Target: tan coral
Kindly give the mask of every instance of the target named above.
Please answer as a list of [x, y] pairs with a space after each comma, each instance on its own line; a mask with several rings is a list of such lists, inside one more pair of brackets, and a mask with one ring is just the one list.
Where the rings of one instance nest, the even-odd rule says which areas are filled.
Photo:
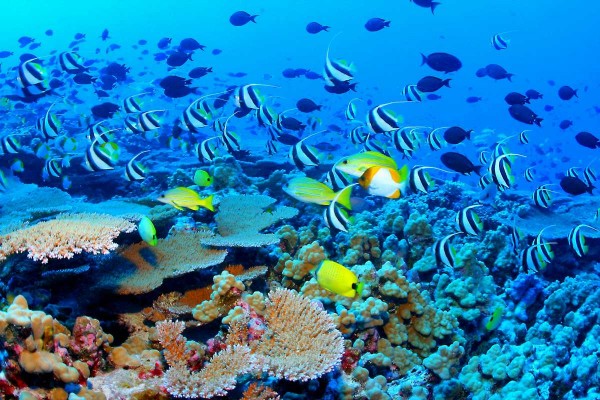
[[52, 220], [41, 222], [33, 226], [15, 231], [0, 238], [0, 261], [12, 254], [27, 252], [27, 257], [45, 264], [51, 259], [70, 259], [76, 254], [84, 252], [94, 254], [106, 254], [118, 247], [114, 240], [122, 232], [130, 233], [135, 230], [135, 225], [127, 219], [104, 214], [83, 214], [63, 214]]

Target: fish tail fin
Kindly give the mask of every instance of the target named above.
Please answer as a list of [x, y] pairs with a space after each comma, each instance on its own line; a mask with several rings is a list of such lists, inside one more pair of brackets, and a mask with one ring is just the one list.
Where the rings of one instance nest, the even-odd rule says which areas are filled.
[[385, 21], [383, 25], [385, 27], [390, 27], [391, 21]]
[[586, 190], [589, 194], [593, 194], [593, 191], [596, 187], [590, 184], [587, 188]]
[[451, 87], [450, 84], [451, 78], [447, 79], [446, 79], [442, 81], [442, 84], [447, 87], [449, 88]]
[[481, 166], [476, 166], [474, 167], [474, 171], [477, 175], [481, 176], [481, 171], [480, 171], [483, 166], [479, 165]]
[[337, 203], [338, 203], [347, 209], [350, 210], [352, 209], [351, 200], [350, 198], [352, 193], [352, 187], [355, 185], [350, 185], [340, 190], [336, 196], [337, 198]]
[[257, 23], [256, 22], [255, 18], [259, 16], [260, 15], [253, 15], [250, 17], [250, 21], [252, 21], [253, 23]]
[[436, 2], [432, 2], [431, 5], [431, 11], [433, 15], [435, 13], [435, 9], [442, 3]]
[[212, 212], [214, 212], [214, 207], [213, 203], [214, 195], [211, 194], [210, 196], [202, 200], [202, 205], [206, 208]]
[[427, 56], [422, 53], [421, 52], [422, 60], [421, 66], [425, 65], [427, 62]]
[[512, 77], [516, 74], [508, 73], [506, 76], [506, 77], [508, 80], [508, 81], [512, 82]]
[[474, 130], [470, 130], [466, 131], [466, 138], [469, 140], [471, 140], [471, 134], [473, 131]]
[[577, 93], [578, 89], [576, 89], [572, 92], [574, 92], [574, 96], [578, 98], [578, 94]]
[[360, 282], [356, 284], [353, 284], [353, 287], [356, 291], [359, 296], [362, 296], [362, 293], [364, 289], [364, 282]]
[[409, 170], [408, 165], [405, 165], [398, 171], [399, 175], [399, 182], [402, 183], [407, 181], [409, 176]]
[[541, 118], [536, 118], [535, 117], [534, 122], [537, 126], [541, 127], [541, 122], [544, 120]]
[[532, 104], [530, 102], [530, 98], [528, 97], [527, 96], [524, 100], [525, 103], [530, 104]]
[[187, 56], [187, 59], [190, 61], [194, 61], [192, 58], [193, 53], [189, 53]]
[[356, 87], [358, 83], [353, 83], [349, 85], [349, 87], [352, 91], [356, 92]]
[[322, 30], [326, 32], [329, 32], [329, 29], [332, 27], [328, 26], [322, 26]]

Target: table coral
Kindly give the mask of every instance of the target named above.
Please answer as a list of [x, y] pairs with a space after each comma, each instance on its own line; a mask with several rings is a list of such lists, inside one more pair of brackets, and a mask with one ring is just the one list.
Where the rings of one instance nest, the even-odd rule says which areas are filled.
[[0, 237], [0, 262], [12, 254], [26, 252], [28, 257], [42, 263], [48, 263], [49, 259], [70, 259], [76, 254], [84, 252], [94, 254], [106, 254], [118, 247], [114, 240], [122, 232], [129, 233], [135, 231], [135, 225], [130, 221], [124, 218], [100, 214], [62, 214], [52, 220], [41, 222], [33, 226], [15, 231]]

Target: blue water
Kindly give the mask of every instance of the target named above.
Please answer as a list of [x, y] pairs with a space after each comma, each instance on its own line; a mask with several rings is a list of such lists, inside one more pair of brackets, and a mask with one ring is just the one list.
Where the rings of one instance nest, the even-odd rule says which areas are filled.
[[[62, 188], [61, 179], [42, 179], [41, 169], [46, 159], [34, 156], [34, 145], [43, 142], [34, 124], [52, 105], [63, 124], [61, 134], [78, 139], [72, 165], [63, 171], [76, 184], [65, 190], [78, 198], [105, 201], [117, 196], [153, 202], [163, 190], [173, 188], [175, 169], [212, 165], [197, 162], [193, 145], [216, 134], [208, 127], [195, 134], [182, 133], [182, 139], [190, 148], [166, 150], [172, 130], [186, 107], [200, 96], [248, 84], [267, 84], [259, 89], [270, 106], [278, 112], [295, 108], [297, 100], [308, 97], [324, 108], [309, 115], [293, 110], [285, 114], [306, 123], [319, 119], [314, 131], [327, 131], [312, 143], [325, 142], [340, 148], [320, 153], [325, 169], [303, 171], [317, 180], [340, 158], [362, 150], [349, 142], [348, 133], [357, 124], [346, 120], [343, 114], [349, 101], [355, 98], [360, 122], [373, 106], [403, 100], [402, 89], [427, 75], [451, 79], [450, 86], [435, 92], [441, 99], [406, 102], [385, 107], [401, 116], [401, 126], [427, 126], [419, 132], [420, 148], [413, 159], [405, 160], [381, 134], [377, 139], [387, 144], [398, 164], [444, 167], [439, 158], [443, 151], [456, 151], [476, 162], [481, 151], [491, 152], [497, 142], [507, 137], [506, 149], [527, 157], [513, 159], [514, 189], [521, 196], [512, 209], [500, 210], [512, 215], [540, 184], [558, 185], [568, 168], [594, 166], [599, 150], [583, 147], [574, 138], [582, 130], [600, 137], [600, 99], [598, 22], [600, 18], [600, 3], [591, 1], [523, 0], [443, 0], [434, 13], [409, 1], [271, 0], [257, 2], [189, 0], [173, 1], [143, 0], [68, 1], [25, 0], [3, 4], [0, 14], [0, 50], [15, 53], [1, 60], [0, 97], [21, 95], [16, 80], [20, 54], [34, 53], [49, 74], [54, 70], [64, 86], [31, 103], [13, 99], [3, 103], [0, 140], [14, 133], [25, 134], [21, 153], [0, 155], [0, 168], [10, 181], [0, 197], [9, 195], [19, 182]], [[141, 98], [144, 110], [160, 109], [160, 128], [145, 136], [117, 135], [114, 141], [122, 151], [115, 171], [87, 174], [79, 168], [89, 142], [83, 137], [88, 125], [101, 120], [92, 116], [91, 107], [107, 101], [121, 105], [126, 96], [150, 91]], [[241, 119], [233, 118], [229, 125], [242, 139], [241, 149], [250, 151], [250, 159], [239, 156], [241, 162], [272, 161], [289, 172], [276, 186], [265, 189], [280, 202], [295, 205], [280, 189], [297, 172], [289, 162], [288, 147], [280, 144], [278, 155], [266, 154], [267, 130], [257, 126], [254, 114]], [[92, 85], [77, 84], [53, 62], [58, 54], [72, 50], [91, 64], [89, 73], [95, 78], [112, 61], [130, 68], [125, 82], [118, 82], [107, 98], [98, 98]], [[355, 65], [356, 91], [338, 95], [325, 92], [323, 79], [285, 78], [282, 71], [291, 68], [302, 68], [322, 74], [328, 47], [331, 59], [347, 60]], [[509, 92], [524, 93], [533, 88], [544, 95], [527, 105], [543, 119], [540, 127], [513, 120], [503, 97]], [[168, 75], [186, 76], [195, 67], [210, 67], [214, 71], [190, 84], [197, 92], [175, 99], [162, 95], [159, 81]], [[436, 152], [428, 148], [425, 136], [432, 128], [456, 125], [473, 131], [471, 139]], [[183, 38], [194, 38], [207, 48], [193, 52], [192, 59], [180, 67], [169, 68], [165, 61], [154, 61], [156, 55], [170, 54]], [[141, 184], [126, 184], [121, 175], [128, 160], [142, 150], [152, 150], [147, 159], [149, 181]], [[462, 69], [446, 74], [422, 65], [422, 53], [447, 52], [461, 59]], [[477, 69], [497, 63], [513, 74], [512, 81], [475, 77]], [[257, 16], [256, 22], [237, 27], [229, 23], [229, 16], [240, 9]], [[439, 180], [459, 180], [475, 190], [479, 177], [431, 172]], [[369, 33], [363, 25], [374, 16], [391, 21], [389, 28]], [[493, 49], [490, 38], [502, 32], [510, 40], [507, 50]], [[309, 35], [304, 27], [312, 20], [331, 27], [328, 32]], [[568, 101], [559, 99], [558, 89], [565, 84], [577, 90], [578, 96]], [[32, 36], [41, 46], [33, 50], [18, 47], [18, 38]], [[297, 228], [323, 211], [304, 207]], [[122, 128], [125, 114], [122, 110], [107, 121], [106, 127]], [[538, 171], [535, 182], [526, 182], [522, 173], [531, 165]], [[234, 110], [232, 98], [215, 116], [229, 117]], [[25, 172], [9, 171], [15, 159], [24, 160]], [[567, 204], [575, 198], [555, 187], [558, 199]], [[78, 32], [86, 35], [74, 51], [69, 46]], [[159, 39], [173, 38], [168, 50], [157, 48]], [[516, 135], [526, 129], [530, 144], [520, 144]], [[14, 279], [0, 294], [17, 294]], [[562, 120], [571, 120], [574, 125], [564, 131], [558, 127]], [[471, 95], [482, 99], [474, 105], [465, 101]], [[106, 28], [110, 36], [105, 42], [99, 37]], [[241, 190], [241, 186], [228, 188], [227, 195]], [[303, 137], [313, 132], [310, 127], [297, 135]], [[381, 206], [381, 198], [368, 204]], [[67, 155], [55, 149], [54, 157]], [[168, 227], [158, 236], [165, 237]]]

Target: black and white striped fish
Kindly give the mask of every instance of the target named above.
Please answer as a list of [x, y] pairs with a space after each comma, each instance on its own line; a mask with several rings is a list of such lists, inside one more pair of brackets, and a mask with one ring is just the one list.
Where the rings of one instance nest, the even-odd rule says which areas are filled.
[[557, 244], [553, 242], [547, 242], [543, 239], [542, 235], [545, 230], [556, 225], [551, 225], [544, 228], [540, 231], [536, 237], [532, 242], [531, 246], [536, 246], [538, 252], [541, 256], [542, 260], [546, 263], [550, 263], [554, 258], [555, 255], [552, 249], [552, 244]]
[[596, 182], [597, 178], [597, 177], [596, 173], [591, 166], [594, 160], [588, 164], [584, 170], [584, 177], [587, 184], [587, 186], [591, 186]]
[[224, 118], [215, 118], [212, 124], [212, 128], [215, 132], [219, 133], [223, 133], [224, 131]]
[[146, 177], [146, 171], [144, 167], [140, 163], [136, 161], [137, 158], [151, 150], [146, 150], [138, 153], [127, 163], [125, 171], [125, 178], [129, 181], [143, 181]]
[[402, 95], [407, 101], [412, 102], [421, 102], [422, 100], [422, 93], [417, 89], [417, 85], [411, 84], [413, 85], [406, 85], [402, 90]]
[[583, 257], [589, 251], [589, 247], [586, 242], [585, 236], [581, 233], [581, 229], [586, 228], [591, 229], [595, 231], [599, 231], [598, 229], [588, 225], [584, 224], [580, 224], [575, 227], [569, 232], [568, 237], [568, 244], [578, 257]]
[[130, 114], [133, 113], [137, 113], [142, 111], [142, 105], [140, 101], [139, 102], [138, 97], [148, 93], [139, 93], [130, 96], [124, 99], [123, 103], [123, 107], [126, 113]]
[[524, 175], [524, 176], [527, 182], [532, 182], [535, 178], [535, 168], [533, 167], [529, 167], [525, 170]]
[[361, 125], [354, 128], [350, 131], [350, 138], [351, 142], [355, 145], [359, 144], [363, 144], [366, 141], [369, 134], [364, 130], [364, 126]]
[[76, 53], [72, 52], [64, 52], [59, 55], [59, 63], [63, 71], [71, 74], [75, 74], [83, 72], [88, 69], [82, 64], [82, 60], [80, 56]]
[[437, 132], [437, 131], [442, 129], [446, 129], [448, 127], [440, 127], [442, 128], [437, 128], [432, 130], [427, 136], [427, 142], [429, 146], [432, 151], [436, 151], [440, 150], [443, 146], [443, 143]]
[[217, 157], [216, 148], [210, 141], [215, 139], [219, 139], [219, 136], [215, 136], [204, 140], [201, 142], [196, 144], [195, 148], [195, 152], [197, 157], [199, 161], [204, 162], [211, 162]]
[[435, 167], [416, 165], [410, 170], [409, 177], [409, 185], [412, 191], [416, 193], [419, 192], [424, 193], [428, 193], [430, 188], [434, 186], [434, 181], [426, 170], [435, 170], [444, 172], [448, 173], [452, 173], [452, 172]]
[[492, 46], [497, 50], [503, 50], [508, 48], [508, 43], [509, 45], [510, 41], [502, 37], [503, 33], [499, 33], [501, 34], [497, 34], [492, 37], [491, 42]]
[[365, 151], [372, 151], [376, 152], [381, 153], [389, 157], [391, 156], [390, 153], [385, 145], [379, 141], [372, 139], [370, 135], [368, 135], [364, 143], [363, 142], [363, 147]]
[[277, 153], [278, 151], [274, 141], [270, 139], [266, 142], [266, 143], [265, 147], [268, 155], [272, 155]]
[[166, 110], [153, 110], [140, 113], [138, 117], [138, 122], [140, 129], [144, 132], [155, 130], [160, 128], [160, 121], [156, 113], [160, 112], [164, 112]]
[[552, 203], [552, 193], [557, 193], [547, 188], [548, 184], [540, 186], [536, 189], [532, 195], [532, 198], [536, 206], [543, 208], [549, 208]]
[[236, 106], [242, 110], [258, 110], [262, 104], [264, 98], [255, 87], [259, 86], [263, 86], [274, 87], [276, 86], [261, 84], [249, 84], [238, 87], [234, 92], [234, 101]]
[[48, 87], [46, 87], [44, 83], [36, 83], [38, 84], [26, 86], [21, 88], [23, 93], [26, 97], [35, 97], [43, 94], [49, 91], [51, 89]]
[[291, 147], [289, 153], [289, 157], [293, 164], [299, 169], [303, 169], [310, 166], [318, 166], [320, 162], [318, 154], [315, 149], [305, 144], [306, 140], [316, 135], [323, 133], [325, 131], [320, 131], [307, 136]]
[[487, 165], [489, 160], [487, 156], [488, 152], [484, 151], [481, 151], [479, 154], [478, 161], [479, 159], [480, 164], [485, 165]]
[[45, 79], [45, 69], [41, 64], [34, 62], [38, 58], [33, 58], [24, 62], [19, 66], [18, 73], [18, 80], [22, 87], [26, 87], [42, 83]]
[[137, 134], [142, 133], [143, 131], [140, 126], [139, 123], [138, 117], [133, 115], [129, 115], [125, 118], [124, 122], [126, 130], [132, 133]]
[[507, 153], [495, 158], [490, 164], [488, 169], [491, 176], [495, 184], [500, 188], [510, 188], [514, 180], [514, 176], [512, 175], [511, 164], [508, 157], [524, 157], [526, 156], [514, 153]]
[[271, 108], [265, 105], [261, 105], [257, 111], [257, 118], [259, 125], [263, 127], [272, 126], [277, 122], [278, 118], [278, 114]]
[[21, 148], [21, 143], [18, 137], [23, 135], [8, 135], [0, 139], [0, 144], [1, 154], [17, 154]]
[[41, 131], [45, 138], [47, 140], [55, 138], [59, 136], [60, 129], [61, 125], [59, 120], [57, 116], [53, 113], [50, 112], [55, 103], [53, 103], [47, 110], [45, 115], [40, 122]]
[[118, 146], [114, 143], [111, 142], [99, 145], [97, 139], [95, 139], [86, 151], [85, 156], [85, 162], [84, 166], [87, 170], [92, 172], [104, 170], [110, 170], [114, 169], [114, 162], [116, 162], [118, 155]]
[[519, 258], [521, 266], [526, 274], [536, 273], [540, 270], [545, 269], [548, 263], [544, 260], [539, 250], [540, 245], [533, 245], [526, 248], [519, 253]]
[[436, 261], [438, 265], [446, 266], [452, 268], [455, 266], [455, 261], [456, 251], [452, 245], [451, 246], [450, 240], [454, 235], [462, 234], [462, 232], [458, 232], [448, 235], [441, 239], [435, 242], [433, 249]]
[[529, 142], [529, 140], [526, 133], [530, 131], [529, 130], [525, 130], [521, 132], [520, 132], [519, 136], [519, 140], [521, 144], [528, 144]]
[[457, 213], [455, 220], [456, 224], [461, 232], [469, 235], [476, 236], [483, 232], [483, 223], [478, 215], [473, 210], [473, 208], [482, 206], [478, 204], [476, 204], [464, 208]]
[[572, 167], [568, 169], [566, 173], [566, 176], [575, 178], [579, 178], [579, 173], [578, 175], [577, 169], [579, 169], [579, 167]]
[[340, 83], [347, 82], [353, 79], [354, 68], [353, 64], [342, 61], [332, 60], [329, 55], [330, 51], [331, 41], [326, 52], [325, 66], [324, 69], [324, 78], [328, 86], [335, 86], [338, 82]]
[[479, 188], [483, 190], [485, 189], [493, 182], [490, 174], [488, 172], [480, 177], [478, 184]]
[[409, 153], [410, 155], [418, 149], [418, 140], [415, 134], [415, 129], [410, 129], [403, 128], [391, 132], [392, 140], [393, 145], [396, 149], [404, 154]]
[[517, 228], [515, 223], [513, 220], [513, 225], [511, 231], [510, 239], [511, 245], [512, 250], [515, 255], [518, 255], [518, 251], [523, 235], [521, 231]]
[[327, 173], [324, 182], [327, 186], [331, 187], [334, 191], [338, 191], [350, 185], [351, 181], [351, 177], [343, 172], [338, 170], [334, 167]]
[[349, 204], [352, 187], [357, 184], [352, 184], [339, 191], [329, 205], [324, 211], [323, 215], [325, 223], [330, 229], [344, 232], [348, 232], [348, 228], [351, 222], [346, 210], [338, 206], [341, 197], [346, 197], [346, 201], [341, 201], [341, 203]]
[[44, 174], [49, 177], [60, 178], [62, 175], [62, 166], [60, 160], [61, 159], [54, 158], [46, 160], [43, 169], [43, 174]]
[[88, 132], [87, 139], [91, 141], [97, 140], [99, 144], [107, 143], [113, 140], [113, 138], [110, 134], [118, 130], [119, 129], [108, 129], [100, 125], [106, 121], [101, 121], [92, 125], [88, 128]]
[[206, 113], [203, 109], [198, 108], [199, 100], [196, 100], [189, 105], [184, 111], [180, 117], [181, 127], [185, 130], [194, 133], [198, 133], [200, 129], [205, 127], [209, 125], [210, 121], [210, 115]]
[[373, 133], [381, 133], [388, 132], [396, 130], [400, 128], [398, 119], [393, 112], [384, 109], [383, 107], [394, 104], [405, 103], [404, 101], [397, 101], [379, 105], [373, 108], [368, 112], [367, 119], [367, 125]]
[[228, 124], [229, 120], [237, 114], [235, 111], [232, 115], [227, 118], [223, 126], [223, 131], [221, 136], [221, 140], [224, 145], [229, 153], [234, 153], [241, 150], [241, 140], [239, 136], [234, 132], [228, 129]]
[[354, 98], [349, 101], [345, 111], [345, 116], [348, 121], [353, 121], [357, 119], [357, 107], [353, 102], [356, 100], [361, 100], [358, 98]]

